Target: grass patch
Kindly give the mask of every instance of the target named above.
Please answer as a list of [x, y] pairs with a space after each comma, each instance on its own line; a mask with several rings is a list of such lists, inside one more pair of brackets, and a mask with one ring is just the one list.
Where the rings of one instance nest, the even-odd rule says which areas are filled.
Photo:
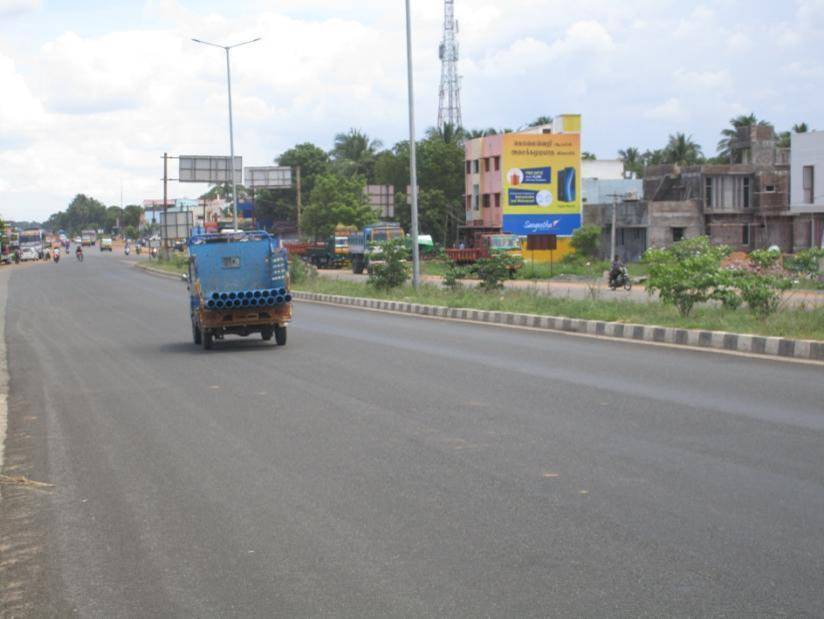
[[811, 309], [797, 308], [785, 308], [765, 319], [759, 319], [746, 309], [730, 310], [721, 307], [705, 306], [696, 308], [693, 314], [685, 318], [680, 316], [675, 308], [655, 302], [645, 303], [621, 300], [580, 300], [543, 295], [530, 291], [506, 290], [488, 294], [473, 288], [462, 288], [453, 292], [430, 285], [424, 285], [416, 292], [410, 285], [388, 291], [379, 291], [363, 283], [317, 278], [295, 286], [297, 290], [347, 296], [399, 300], [415, 303], [496, 311], [504, 311], [618, 322], [646, 324], [682, 328], [714, 330], [806, 339], [824, 340], [824, 306]]
[[[537, 280], [570, 277], [577, 277], [589, 279], [602, 279], [605, 271], [610, 270], [610, 263], [606, 261], [593, 260], [588, 266], [585, 261], [576, 261], [570, 262], [561, 260], [554, 262], [551, 269], [549, 263], [537, 263], [533, 265], [527, 260], [522, 267], [516, 273], [516, 279], [533, 279]], [[448, 266], [447, 261], [439, 259], [421, 261], [421, 272], [425, 275], [444, 276]], [[627, 266], [631, 277], [647, 276], [647, 265], [639, 263], [632, 263]]]
[[175, 253], [167, 260], [160, 258], [138, 263], [138, 267], [143, 268], [152, 268], [176, 274], [183, 274], [188, 272], [188, 257], [181, 253]]

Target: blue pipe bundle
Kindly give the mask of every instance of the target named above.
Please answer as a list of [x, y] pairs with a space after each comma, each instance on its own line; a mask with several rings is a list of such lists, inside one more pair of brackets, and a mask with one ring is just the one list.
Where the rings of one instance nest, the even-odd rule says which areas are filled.
[[244, 307], [255, 307], [274, 306], [291, 302], [292, 297], [285, 288], [274, 288], [270, 289], [260, 289], [237, 291], [217, 291], [209, 294], [205, 303], [207, 309], [230, 309]]

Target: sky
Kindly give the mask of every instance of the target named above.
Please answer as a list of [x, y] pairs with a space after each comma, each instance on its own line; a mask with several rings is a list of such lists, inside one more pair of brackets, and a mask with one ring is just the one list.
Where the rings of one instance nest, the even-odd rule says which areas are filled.
[[[225, 56], [221, 50], [192, 43], [193, 36], [226, 45], [261, 36], [262, 41], [231, 52], [236, 151], [247, 165], [267, 165], [290, 146], [308, 141], [329, 150], [336, 134], [356, 127], [389, 146], [408, 137], [404, 4], [403, 0], [121, 0], [0, 0], [0, 217], [16, 220], [41, 220], [66, 207], [76, 193], [86, 193], [110, 205], [132, 204], [162, 197], [162, 154], [229, 154]], [[541, 115], [580, 113], [583, 118], [583, 149], [610, 159], [623, 147], [660, 148], [674, 132], [686, 132], [713, 156], [720, 132], [734, 116], [752, 112], [784, 131], [800, 121], [824, 129], [824, 0], [576, 0], [455, 0], [459, 29], [463, 121], [466, 128], [519, 128]], [[437, 53], [443, 19], [442, 0], [411, 0], [416, 121], [419, 137], [436, 122], [440, 68]], [[197, 197], [205, 187], [171, 182], [169, 197]]]

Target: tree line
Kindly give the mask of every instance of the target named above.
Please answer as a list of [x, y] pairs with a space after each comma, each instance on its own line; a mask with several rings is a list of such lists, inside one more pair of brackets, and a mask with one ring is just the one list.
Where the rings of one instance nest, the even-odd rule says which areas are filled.
[[110, 233], [119, 226], [119, 230], [131, 238], [136, 237], [143, 211], [143, 207], [136, 205], [129, 205], [124, 208], [116, 206], [107, 206], [95, 199], [84, 194], [77, 194], [65, 210], [51, 215], [44, 225], [49, 229], [56, 231], [61, 229], [72, 235], [78, 235], [82, 229], [102, 229]]
[[[623, 160], [626, 170], [635, 172], [638, 177], [642, 177], [645, 167], [651, 165], [671, 164], [685, 166], [707, 164], [732, 164], [741, 163], [741, 153], [733, 148], [738, 129], [743, 127], [764, 126], [773, 127], [772, 123], [758, 118], [752, 113], [747, 115], [741, 115], [730, 119], [730, 126], [721, 131], [721, 137], [716, 148], [716, 157], [706, 157], [700, 145], [693, 140], [692, 136], [680, 132], [670, 135], [667, 144], [662, 148], [642, 151], [635, 147], [618, 150], [618, 157]], [[791, 133], [804, 133], [809, 130], [808, 125], [803, 122], [794, 125], [791, 130], [777, 133], [777, 146], [781, 148], [790, 148]]]

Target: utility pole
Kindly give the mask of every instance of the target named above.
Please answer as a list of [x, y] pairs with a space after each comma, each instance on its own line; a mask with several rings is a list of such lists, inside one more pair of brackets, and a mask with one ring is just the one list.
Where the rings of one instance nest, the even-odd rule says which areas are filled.
[[300, 236], [301, 228], [301, 210], [302, 206], [301, 189], [301, 168], [298, 164], [296, 167], [296, 218], [298, 231], [298, 235]]
[[406, 14], [407, 62], [409, 120], [410, 148], [410, 171], [411, 193], [411, 225], [413, 268], [412, 279], [413, 287], [417, 290], [419, 285], [420, 273], [418, 237], [418, 203], [416, 157], [413, 78], [412, 63], [410, 0], [406, 0], [405, 4]]
[[168, 166], [167, 168], [168, 160], [168, 154], [164, 151], [163, 160], [163, 214], [164, 212], [163, 221], [163, 244], [165, 257], [168, 258], [168, 225], [167, 200]]
[[616, 249], [616, 222], [617, 218], [616, 214], [617, 208], [617, 194], [612, 194], [613, 202], [612, 208], [611, 229], [611, 249], [609, 259], [610, 261], [614, 260], [615, 253]]

